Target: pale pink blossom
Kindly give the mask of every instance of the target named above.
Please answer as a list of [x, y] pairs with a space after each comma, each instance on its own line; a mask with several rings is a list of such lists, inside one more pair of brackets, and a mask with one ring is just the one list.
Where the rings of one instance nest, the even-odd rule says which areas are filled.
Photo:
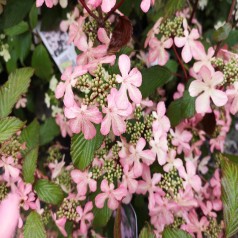
[[194, 97], [198, 96], [195, 103], [196, 105], [196, 109], [197, 113], [204, 113], [209, 112], [211, 111], [210, 104], [210, 98], [211, 98], [214, 104], [219, 107], [223, 106], [227, 103], [228, 99], [226, 93], [221, 90], [217, 89], [217, 86], [223, 82], [223, 74], [219, 71], [210, 70], [205, 66], [203, 66], [200, 71], [199, 73], [200, 79], [195, 80], [190, 84], [189, 88], [189, 92], [192, 97]]
[[175, 100], [181, 98], [183, 96], [185, 89], [185, 85], [181, 83], [179, 83], [177, 87], [177, 92], [174, 93], [173, 98]]
[[11, 238], [15, 237], [15, 232], [20, 216], [20, 199], [17, 193], [9, 193], [5, 199], [0, 202], [0, 222], [1, 226], [0, 231], [0, 237], [5, 238]]
[[157, 157], [157, 159], [160, 165], [164, 165], [166, 162], [166, 158], [168, 149], [167, 138], [166, 134], [160, 131], [156, 131], [152, 133], [154, 134], [153, 135], [154, 139], [150, 140], [150, 145], [152, 149], [153, 152], [156, 153]]
[[141, 7], [142, 11], [146, 13], [147, 12], [148, 12], [152, 4], [153, 6], [155, 4], [155, 0], [142, 0], [140, 7]]
[[107, 205], [110, 209], [114, 210], [118, 208], [119, 204], [123, 197], [124, 197], [127, 195], [127, 191], [124, 185], [120, 185], [117, 189], [114, 189], [114, 185], [112, 183], [109, 185], [107, 180], [105, 179], [104, 179], [101, 184], [101, 190], [103, 193], [98, 194], [95, 199], [95, 205], [99, 208], [103, 208], [104, 204], [106, 199], [108, 199]]
[[8, 157], [2, 156], [0, 160], [0, 167], [4, 168], [4, 174], [3, 176], [4, 180], [9, 181], [11, 178], [16, 179], [19, 177], [20, 171], [16, 166], [14, 162], [14, 158], [10, 156]]
[[87, 71], [87, 70], [80, 66], [78, 66], [74, 68], [70, 66], [66, 69], [61, 77], [61, 81], [62, 80], [65, 82], [60, 82], [57, 87], [56, 89], [55, 96], [58, 99], [64, 96], [64, 104], [66, 107], [70, 107], [74, 105], [75, 100], [74, 99], [74, 94], [72, 88], [76, 84], [77, 80], [78, 77], [88, 72]]
[[48, 164], [48, 166], [51, 171], [51, 179], [54, 179], [59, 176], [62, 171], [62, 170], [64, 167], [65, 163], [64, 159], [60, 162], [56, 160], [53, 164], [52, 162]]
[[151, 176], [150, 168], [148, 166], [144, 165], [142, 176], [142, 179], [144, 180], [140, 180], [138, 183], [137, 193], [145, 195], [148, 191], [149, 195], [149, 207], [154, 207], [155, 203], [155, 195], [156, 193], [162, 196], [164, 195], [164, 193], [163, 191], [158, 185], [161, 179], [161, 174], [159, 173], [154, 173], [152, 177]]
[[154, 62], [158, 62], [158, 65], [163, 66], [168, 62], [169, 58], [169, 53], [164, 49], [169, 49], [173, 45], [173, 41], [171, 38], [167, 39], [163, 37], [159, 40], [155, 37], [151, 39], [149, 43], [149, 51], [148, 60], [150, 64], [153, 64]]
[[76, 209], [79, 216], [77, 219], [77, 222], [81, 221], [80, 222], [80, 230], [81, 234], [87, 234], [88, 227], [89, 227], [94, 217], [93, 213], [89, 211], [91, 211], [93, 207], [93, 203], [90, 201], [85, 204], [84, 209], [80, 206], [76, 207], [78, 208]]
[[203, 46], [201, 42], [197, 41], [197, 40], [200, 36], [198, 30], [196, 29], [192, 29], [190, 33], [189, 32], [187, 28], [187, 23], [185, 19], [184, 22], [184, 28], [185, 28], [183, 37], [178, 37], [176, 36], [174, 40], [176, 46], [180, 48], [183, 47], [182, 52], [182, 57], [185, 63], [187, 63], [192, 60], [192, 57], [197, 58], [197, 57], [199, 53], [203, 48]]
[[217, 217], [217, 215], [213, 210], [213, 205], [211, 201], [205, 201], [207, 202], [203, 202], [199, 204], [201, 209], [202, 209], [203, 214], [206, 216], [213, 217]]
[[125, 165], [123, 169], [123, 172], [122, 183], [125, 187], [126, 188], [128, 189], [129, 193], [133, 194], [134, 193], [136, 192], [138, 184], [138, 181], [136, 179], [137, 177], [135, 176], [133, 171], [131, 170], [129, 170], [129, 166], [127, 165]]
[[181, 159], [177, 158], [176, 157], [176, 151], [173, 149], [171, 149], [168, 153], [166, 161], [166, 163], [163, 167], [164, 171], [167, 172], [168, 172], [175, 167], [175, 168], [179, 169], [178, 168], [183, 165], [183, 163]]
[[142, 82], [142, 76], [140, 72], [137, 68], [133, 68], [130, 72], [131, 65], [130, 58], [126, 55], [124, 54], [119, 57], [119, 68], [122, 76], [118, 75], [117, 75], [116, 79], [118, 83], [121, 83], [121, 86], [119, 92], [118, 104], [125, 108], [127, 108], [128, 104], [128, 100], [127, 93], [128, 91], [130, 99], [137, 104], [141, 103], [142, 98], [141, 91], [137, 88], [141, 86]]
[[198, 61], [194, 63], [193, 68], [195, 73], [198, 73], [203, 66], [205, 66], [211, 70], [213, 69], [213, 67], [211, 63], [211, 61], [215, 52], [215, 51], [211, 46], [208, 50], [208, 51], [207, 55], [203, 46], [198, 53], [198, 55], [194, 55], [196, 56], [194, 58]]
[[110, 42], [110, 38], [109, 38], [105, 29], [106, 28], [99, 28], [97, 34], [98, 38], [100, 42], [107, 46], [109, 46]]
[[52, 8], [54, 4], [53, 0], [36, 0], [36, 6], [39, 7], [40, 7], [45, 3], [48, 8]]
[[219, 199], [221, 196], [221, 183], [220, 178], [219, 169], [216, 169], [216, 170], [211, 180], [210, 181], [211, 187], [213, 188], [213, 192], [214, 196], [218, 197]]
[[101, 5], [102, 11], [106, 13], [107, 13], [115, 6], [116, 2], [116, 0], [89, 0], [88, 3], [89, 4], [95, 8]]
[[110, 131], [111, 126], [112, 130], [115, 135], [118, 136], [125, 132], [126, 130], [126, 125], [125, 118], [129, 116], [132, 112], [132, 107], [129, 101], [127, 107], [121, 108], [119, 103], [117, 103], [118, 99], [118, 91], [114, 88], [112, 88], [110, 93], [107, 97], [108, 105], [107, 107], [103, 107], [102, 111], [106, 114], [103, 120], [102, 121], [101, 128], [101, 132], [103, 135], [107, 135]]
[[68, 43], [72, 43], [73, 42], [75, 44], [79, 44], [79, 42], [85, 39], [86, 38], [87, 38], [83, 30], [84, 20], [85, 22], [85, 17], [80, 16], [78, 20], [75, 22], [71, 24], [70, 23], [69, 30], [69, 36]]
[[179, 174], [185, 181], [184, 180], [183, 185], [185, 188], [188, 184], [189, 185], [198, 193], [201, 188], [201, 178], [197, 175], [196, 174], [196, 168], [192, 161], [187, 161], [186, 164], [186, 170], [185, 172], [185, 168], [182, 166], [178, 168]]
[[159, 130], [163, 132], [168, 132], [170, 128], [170, 122], [167, 116], [165, 115], [166, 111], [165, 103], [163, 102], [159, 102], [157, 105], [157, 112], [153, 112], [152, 114], [155, 119], [152, 126], [153, 127], [153, 131], [157, 131]]
[[15, 106], [16, 109], [23, 108], [25, 108], [27, 103], [27, 98], [24, 96], [22, 96], [17, 102]]
[[98, 108], [95, 106], [91, 106], [83, 105], [82, 104], [80, 108], [76, 103], [73, 107], [67, 108], [64, 109], [65, 116], [69, 119], [69, 125], [73, 133], [80, 134], [81, 130], [84, 135], [85, 139], [89, 140], [93, 138], [96, 134], [96, 129], [93, 123], [97, 124], [101, 123], [102, 119], [102, 115]]
[[57, 219], [57, 217], [55, 213], [51, 215], [53, 216], [52, 217], [56, 225], [60, 231], [63, 236], [66, 237], [67, 237], [67, 233], [65, 229], [65, 226], [67, 219], [64, 217]]
[[228, 95], [229, 100], [231, 103], [230, 107], [230, 111], [234, 116], [238, 111], [238, 82], [235, 82], [232, 86], [232, 88], [230, 88], [226, 91], [227, 97]]
[[61, 31], [66, 32], [71, 25], [71, 24], [76, 23], [76, 18], [80, 17], [79, 16], [79, 11], [77, 7], [76, 6], [71, 14], [69, 13], [67, 13], [67, 20], [65, 20], [61, 21], [60, 26]]
[[136, 177], [137, 176], [138, 177], [142, 175], [143, 171], [143, 164], [150, 165], [155, 161], [156, 154], [151, 150], [149, 149], [143, 150], [146, 145], [146, 142], [144, 138], [140, 138], [137, 143], [135, 148], [132, 144], [129, 148], [129, 154], [128, 158], [127, 156], [125, 161], [123, 161], [123, 157], [121, 161], [123, 164], [127, 164], [132, 167], [132, 169]]
[[97, 187], [97, 182], [93, 179], [92, 178], [92, 173], [87, 171], [83, 171], [85, 172], [78, 170], [72, 170], [71, 172], [71, 176], [73, 180], [77, 185], [77, 187], [78, 195], [82, 196], [86, 195], [89, 186], [89, 190], [92, 192], [95, 192]]
[[69, 124], [64, 115], [60, 113], [57, 113], [55, 120], [57, 125], [60, 127], [61, 135], [61, 136], [65, 138], [68, 134], [71, 137], [73, 133], [72, 132], [70, 128]]

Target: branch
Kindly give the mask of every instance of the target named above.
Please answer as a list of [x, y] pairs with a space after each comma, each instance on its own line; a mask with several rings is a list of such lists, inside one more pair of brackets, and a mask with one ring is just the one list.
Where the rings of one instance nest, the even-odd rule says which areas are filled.
[[125, 0], [122, 0], [114, 6], [107, 14], [104, 19], [105, 22], [115, 11], [121, 7]]
[[92, 17], [98, 22], [99, 18], [91, 11], [87, 5], [84, 0], [79, 0], [84, 8], [85, 8], [89, 15]]
[[[235, 8], [237, 0], [233, 0], [231, 5], [229, 13], [227, 18], [226, 23], [230, 23], [232, 19], [233, 12]], [[215, 52], [214, 56], [218, 56], [217, 55], [219, 51], [222, 46], [222, 41], [221, 41], [219, 42], [218, 42]]]
[[188, 78], [188, 77], [186, 69], [184, 66], [183, 62], [178, 53], [174, 44], [173, 45], [173, 50], [176, 56], [176, 58], [177, 58], [182, 69], [185, 77], [186, 82]]
[[199, 0], [196, 0], [193, 6], [193, 10], [189, 20], [189, 22], [188, 20], [189, 24], [191, 24], [197, 9]]

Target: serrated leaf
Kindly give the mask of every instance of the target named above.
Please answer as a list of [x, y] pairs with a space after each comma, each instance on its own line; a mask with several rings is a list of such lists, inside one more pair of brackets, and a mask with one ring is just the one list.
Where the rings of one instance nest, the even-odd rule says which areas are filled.
[[23, 20], [30, 10], [33, 4], [35, 4], [35, 1], [33, 0], [15, 1], [17, 0], [7, 0], [7, 3], [5, 7], [4, 8], [3, 14], [1, 15], [0, 22], [0, 30], [11, 27], [17, 24]]
[[175, 14], [175, 13], [183, 8], [186, 3], [186, 0], [167, 0], [164, 8], [165, 9], [167, 10], [162, 13], [164, 13], [164, 17], [170, 17]]
[[99, 128], [97, 125], [97, 133], [95, 137], [91, 140], [86, 140], [83, 135], [82, 133], [73, 136], [71, 142], [71, 149], [70, 153], [71, 153], [72, 160], [75, 166], [76, 167], [81, 170], [85, 170], [87, 167], [92, 161], [94, 156], [95, 151], [99, 148], [103, 141], [103, 134], [102, 136], [99, 130]]
[[155, 235], [152, 229], [149, 225], [145, 225], [147, 226], [144, 226], [140, 233], [139, 238], [155, 238]]
[[36, 212], [32, 211], [28, 216], [26, 220], [26, 223], [24, 227], [24, 238], [46, 238], [46, 232], [42, 221], [40, 215]]
[[23, 172], [23, 177], [25, 182], [28, 183], [33, 183], [34, 181], [34, 175], [37, 165], [38, 151], [38, 147], [31, 149], [24, 157], [23, 166], [22, 168]]
[[177, 125], [183, 120], [190, 117], [194, 116], [195, 112], [195, 98], [190, 96], [189, 92], [187, 91], [185, 91], [183, 97], [176, 100], [172, 102], [169, 106], [167, 111], [167, 115], [169, 118], [172, 126], [176, 126]]
[[14, 105], [18, 100], [22, 94], [26, 93], [30, 83], [30, 79], [34, 72], [35, 71], [31, 68], [20, 68], [22, 69], [18, 69], [10, 75], [8, 80], [4, 85], [0, 87], [0, 118], [5, 117], [9, 115]]
[[14, 39], [15, 43], [15, 47], [14, 50], [16, 51], [17, 55], [17, 56], [20, 60], [22, 64], [29, 53], [30, 51], [32, 40], [32, 36], [31, 32], [26, 32], [26, 33], [19, 35]]
[[60, 186], [59, 185], [49, 181], [45, 179], [42, 179], [37, 181], [34, 188], [40, 200], [50, 204], [57, 205], [61, 204], [64, 198], [64, 193]]
[[219, 42], [223, 41], [227, 39], [232, 29], [232, 25], [229, 23], [225, 23], [224, 25], [220, 27], [214, 32], [213, 36], [213, 40], [215, 40], [215, 41]]
[[24, 126], [24, 122], [14, 117], [10, 117], [6, 118], [0, 119], [0, 143], [8, 139], [15, 133]]
[[146, 69], [144, 69], [141, 71], [142, 75], [142, 80], [143, 78], [142, 84], [140, 88], [143, 98], [145, 98], [149, 96], [159, 87], [161, 87], [167, 83], [172, 79], [171, 75], [172, 75], [170, 71], [165, 67], [159, 66], [153, 66], [153, 67]]
[[237, 190], [238, 182], [238, 165], [226, 159], [223, 159], [221, 163], [222, 167], [222, 181], [221, 179], [222, 187], [222, 192], [223, 212], [225, 225], [225, 229], [226, 237], [228, 238], [234, 236], [238, 231], [238, 216], [237, 218], [238, 210], [238, 188]]
[[39, 136], [40, 126], [37, 120], [35, 119], [23, 130], [20, 136], [20, 140], [23, 144], [25, 141], [26, 145], [26, 149], [24, 151], [25, 154], [32, 149], [38, 147], [39, 145]]
[[40, 145], [44, 145], [52, 141], [55, 137], [59, 135], [60, 131], [58, 126], [53, 118], [48, 118], [45, 122], [40, 128]]
[[32, 56], [32, 66], [35, 70], [35, 73], [39, 78], [47, 80], [50, 80], [51, 76], [53, 72], [53, 65], [49, 55], [45, 47], [41, 44], [42, 45], [38, 45], [35, 49]]
[[38, 7], [37, 9], [36, 4], [33, 4], [33, 5], [30, 11], [29, 16], [29, 20], [31, 28], [34, 29], [36, 27], [38, 19]]
[[5, 34], [11, 36], [15, 36], [23, 33], [27, 31], [28, 31], [29, 27], [27, 22], [23, 21], [14, 26], [6, 29], [4, 30]]
[[162, 236], [164, 238], [176, 238], [174, 237], [179, 238], [192, 238], [192, 236], [186, 232], [182, 230], [173, 228], [166, 228], [163, 233]]
[[112, 214], [112, 210], [108, 208], [108, 207], [105, 202], [103, 209], [102, 207], [102, 209], [100, 209], [95, 206], [94, 207], [92, 211], [94, 215], [93, 226], [94, 228], [98, 228], [106, 226], [106, 225], [108, 222]]

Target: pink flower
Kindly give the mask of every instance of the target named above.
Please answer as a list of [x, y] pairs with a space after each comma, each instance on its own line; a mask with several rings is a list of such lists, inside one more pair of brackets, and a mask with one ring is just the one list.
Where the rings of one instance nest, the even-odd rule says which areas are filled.
[[183, 96], [185, 88], [185, 85], [181, 83], [179, 83], [177, 87], [177, 92], [174, 93], [173, 98], [175, 100], [181, 98]]
[[74, 86], [77, 80], [77, 76], [78, 77], [86, 73], [88, 71], [80, 66], [75, 67], [74, 70], [71, 66], [67, 68], [61, 77], [62, 80], [66, 82], [61, 82], [59, 83], [56, 89], [55, 95], [57, 99], [58, 99], [64, 96], [64, 104], [66, 107], [70, 107], [73, 106], [74, 102], [74, 94], [72, 90], [72, 86]]
[[91, 6], [96, 7], [98, 7], [100, 4], [103, 12], [107, 13], [113, 8], [116, 3], [116, 0], [89, 0], [89, 2], [88, 2]]
[[62, 137], [66, 137], [68, 135], [71, 137], [73, 133], [72, 132], [70, 128], [69, 124], [66, 120], [65, 116], [63, 114], [59, 113], [56, 116], [55, 121], [56, 119], [56, 124], [60, 127], [61, 135]]
[[70, 129], [71, 127], [72, 132], [77, 134], [81, 132], [81, 130], [84, 135], [85, 139], [89, 140], [93, 138], [96, 134], [96, 130], [93, 124], [92, 123], [98, 124], [101, 123], [102, 119], [102, 115], [98, 108], [94, 106], [81, 105], [81, 107], [80, 107], [76, 104], [75, 103], [73, 107], [67, 108], [64, 109], [65, 116], [69, 119], [70, 119], [69, 123]]
[[53, 1], [54, 0], [36, 0], [36, 6], [39, 7], [40, 7], [45, 3], [48, 8], [52, 8], [54, 4]]
[[67, 237], [67, 233], [65, 229], [65, 225], [67, 220], [65, 217], [63, 217], [59, 219], [57, 219], [56, 214], [52, 214], [52, 217], [56, 225], [64, 237]]
[[155, 1], [156, 0], [142, 0], [140, 7], [141, 7], [142, 11], [146, 13], [146, 11], [147, 13], [151, 5], [154, 5]]
[[233, 88], [228, 89], [226, 92], [227, 95], [229, 99], [230, 102], [231, 100], [230, 111], [234, 116], [238, 111], [238, 82], [236, 82], [233, 84]]
[[128, 102], [127, 91], [128, 91], [130, 99], [137, 104], [141, 103], [142, 98], [141, 91], [137, 88], [141, 86], [142, 82], [142, 76], [138, 69], [134, 68], [130, 71], [131, 64], [130, 59], [127, 55], [124, 54], [119, 57], [119, 68], [122, 75], [123, 76], [117, 75], [116, 79], [118, 83], [121, 83], [121, 86], [119, 92], [118, 104], [122, 106], [120, 107], [127, 108], [128, 104]]
[[210, 181], [211, 187], [213, 188], [213, 192], [214, 196], [218, 197], [219, 199], [221, 196], [221, 183], [220, 178], [219, 169], [216, 169], [216, 170], [211, 180]]
[[167, 116], [165, 116], [166, 110], [165, 103], [163, 102], [159, 102], [157, 105], [157, 112], [153, 112], [152, 114], [155, 119], [153, 123], [153, 130], [154, 132], [159, 130], [163, 132], [168, 132], [170, 128], [170, 122]]
[[203, 46], [200, 41], [196, 41], [199, 37], [200, 36], [198, 30], [196, 29], [192, 29], [192, 30], [189, 34], [187, 27], [187, 23], [185, 19], [184, 22], [184, 29], [185, 27], [184, 33], [184, 37], [175, 37], [174, 41], [176, 46], [180, 48], [181, 47], [183, 47], [182, 52], [182, 57], [185, 63], [189, 63], [187, 62], [191, 61], [192, 57], [197, 58], [197, 57], [199, 53], [203, 48]]
[[61, 21], [60, 26], [61, 31], [66, 32], [71, 25], [71, 24], [76, 23], [75, 19], [79, 17], [79, 11], [77, 7], [76, 6], [71, 14], [69, 12], [67, 15], [67, 20], [65, 20]]
[[72, 171], [71, 172], [71, 176], [73, 180], [77, 185], [77, 187], [78, 195], [82, 196], [86, 195], [88, 187], [91, 192], [95, 192], [97, 187], [97, 182], [93, 179], [92, 178], [92, 173], [87, 171], [81, 172], [83, 171], [78, 170], [74, 170]]
[[112, 183], [109, 185], [107, 180], [105, 179], [104, 179], [101, 184], [101, 190], [103, 193], [98, 194], [95, 199], [95, 205], [99, 208], [103, 208], [106, 198], [108, 201], [107, 205], [110, 209], [115, 210], [119, 205], [119, 203], [122, 199], [124, 197], [127, 195], [127, 191], [125, 187], [122, 185], [121, 185], [116, 189], [114, 189], [114, 185]]
[[113, 131], [113, 132], [117, 137], [126, 131], [126, 125], [125, 118], [129, 116], [132, 112], [132, 107], [129, 101], [127, 107], [123, 108], [119, 107], [119, 102], [117, 105], [118, 97], [118, 91], [114, 88], [112, 88], [110, 93], [107, 97], [108, 105], [108, 107], [103, 107], [103, 111], [106, 115], [102, 121], [101, 128], [101, 132], [103, 135], [107, 135], [110, 131], [111, 126]]
[[161, 174], [157, 173], [154, 173], [152, 178], [151, 175], [150, 169], [149, 167], [144, 165], [143, 170], [142, 176], [143, 180], [140, 180], [138, 183], [137, 193], [145, 195], [148, 191], [149, 195], [149, 207], [154, 207], [155, 203], [155, 194], [159, 194], [159, 195], [163, 196], [164, 194], [163, 190], [158, 186], [159, 181], [160, 183], [161, 178]]
[[87, 233], [88, 228], [94, 217], [93, 213], [89, 211], [91, 211], [93, 207], [93, 203], [91, 201], [86, 203], [84, 208], [83, 210], [81, 206], [78, 206], [76, 210], [79, 215], [77, 222], [80, 221], [80, 231], [81, 233], [86, 235]]
[[157, 157], [157, 159], [160, 165], [164, 165], [166, 162], [167, 150], [168, 152], [167, 138], [166, 134], [162, 134], [162, 132], [160, 131], [155, 131], [153, 134], [154, 138], [155, 139], [150, 141], [150, 145], [152, 149], [153, 152], [156, 153]]
[[203, 46], [198, 53], [199, 53], [199, 54], [195, 56], [195, 59], [199, 61], [197, 62], [195, 62], [193, 66], [193, 68], [195, 73], [198, 73], [203, 66], [205, 66], [211, 70], [213, 69], [213, 67], [211, 63], [211, 60], [215, 52], [213, 48], [211, 46], [208, 50], [208, 51], [207, 55]]
[[172, 149], [171, 149], [168, 154], [166, 162], [167, 162], [166, 165], [163, 166], [163, 168], [165, 172], [169, 172], [174, 167], [178, 169], [179, 167], [183, 165], [183, 163], [181, 159], [177, 158], [175, 158], [176, 156], [176, 151]]
[[83, 37], [81, 41], [78, 41], [76, 45], [80, 51], [84, 52], [80, 54], [79, 55], [77, 58], [77, 65], [85, 65], [89, 63], [94, 59], [97, 59], [102, 57], [106, 55], [107, 51], [107, 46], [105, 45], [100, 45], [94, 48], [93, 47], [93, 43], [90, 39], [88, 43], [86, 36], [85, 38]]
[[23, 108], [25, 108], [27, 103], [27, 98], [23, 96], [17, 101], [17, 102], [15, 106], [16, 109]]
[[180, 124], [180, 125], [176, 127], [174, 131], [171, 129], [170, 128], [170, 132], [173, 138], [172, 139], [172, 144], [177, 147], [177, 153], [180, 154], [183, 152], [187, 155], [190, 151], [190, 147], [189, 142], [190, 142], [192, 138], [192, 134], [188, 131], [184, 129], [183, 125]]
[[51, 171], [51, 178], [52, 180], [59, 176], [61, 172], [64, 167], [65, 164], [64, 159], [60, 162], [56, 160], [55, 159], [54, 163], [50, 162], [48, 166]]
[[166, 64], [169, 59], [169, 55], [167, 51], [164, 49], [169, 49], [173, 45], [173, 41], [171, 38], [167, 39], [163, 37], [162, 38], [160, 41], [155, 37], [150, 40], [149, 45], [150, 48], [148, 58], [149, 63], [152, 64], [155, 62], [158, 62], [158, 65], [163, 66]]
[[192, 97], [194, 97], [198, 96], [196, 99], [196, 111], [199, 113], [205, 113], [211, 111], [210, 104], [210, 98], [211, 98], [214, 104], [219, 107], [223, 106], [227, 103], [228, 99], [226, 94], [222, 91], [215, 88], [223, 81], [223, 75], [221, 72], [217, 71], [215, 73], [214, 68], [211, 72], [206, 66], [203, 66], [200, 71], [199, 73], [200, 79], [195, 80], [190, 84], [189, 88], [189, 92]]
[[10, 238], [14, 237], [16, 228], [20, 217], [20, 200], [19, 196], [15, 193], [9, 193], [7, 197], [2, 201], [0, 203], [0, 222], [1, 226], [0, 231], [0, 237], [5, 238]]
[[136, 177], [138, 177], [142, 175], [143, 169], [143, 163], [149, 166], [150, 165], [155, 161], [155, 157], [156, 157], [155, 153], [151, 150], [147, 149], [148, 150], [143, 150], [146, 145], [146, 142], [144, 138], [140, 138], [137, 143], [135, 148], [132, 144], [129, 148], [130, 155], [127, 157], [125, 163], [133, 167], [132, 168], [132, 169]]
[[15, 165], [13, 157], [9, 156], [9, 157], [2, 156], [0, 160], [0, 168], [3, 167], [4, 169], [4, 174], [3, 176], [4, 180], [9, 181], [12, 176], [13, 179], [17, 179], [19, 177], [20, 171], [19, 169], [15, 167], [17, 165]]
[[192, 161], [187, 161], [186, 164], [186, 170], [185, 172], [185, 168], [182, 166], [178, 168], [179, 174], [185, 181], [183, 183], [184, 188], [186, 188], [187, 185], [189, 185], [198, 193], [201, 188], [201, 180], [199, 176], [197, 175], [196, 174], [196, 168]]
[[85, 22], [85, 17], [80, 16], [78, 20], [76, 21], [78, 22], [75, 22], [71, 24], [70, 23], [69, 30], [69, 36], [68, 43], [70, 43], [74, 42], [74, 44], [79, 44], [80, 41], [85, 39], [86, 37], [86, 36], [83, 30], [84, 20]]
[[97, 34], [99, 41], [107, 46], [110, 44], [110, 39], [107, 34], [106, 30], [103, 28], [99, 28]]
[[138, 184], [138, 181], [136, 180], [136, 176], [135, 176], [133, 171], [131, 170], [129, 170], [129, 166], [127, 165], [125, 165], [123, 169], [123, 171], [122, 184], [128, 189], [129, 193], [133, 194], [134, 193], [136, 192]]

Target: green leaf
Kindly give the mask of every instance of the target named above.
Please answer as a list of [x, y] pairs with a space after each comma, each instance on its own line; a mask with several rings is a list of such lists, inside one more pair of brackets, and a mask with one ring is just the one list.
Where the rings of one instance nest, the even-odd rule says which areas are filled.
[[34, 29], [36, 27], [38, 20], [38, 7], [37, 9], [36, 4], [33, 4], [33, 5], [30, 11], [29, 16], [29, 20], [31, 28]]
[[40, 145], [44, 145], [52, 141], [55, 137], [59, 135], [60, 131], [58, 126], [53, 118], [48, 118], [45, 122], [40, 128]]
[[14, 39], [15, 43], [15, 47], [14, 50], [16, 51], [17, 55], [17, 56], [20, 60], [22, 64], [29, 53], [30, 51], [32, 40], [32, 36], [31, 32], [26, 32], [26, 33], [19, 35]]
[[1, 15], [0, 22], [0, 30], [11, 27], [17, 24], [23, 20], [30, 10], [32, 6], [32, 4], [36, 4], [34, 0], [15, 1], [17, 0], [7, 0], [7, 4], [4, 8], [3, 14]]
[[159, 87], [161, 87], [167, 83], [172, 79], [171, 75], [172, 75], [170, 71], [165, 67], [159, 66], [153, 66], [153, 67], [145, 69], [142, 70], [142, 80], [143, 78], [142, 84], [140, 88], [143, 98], [145, 98], [149, 96]]
[[14, 105], [19, 99], [22, 94], [26, 93], [30, 83], [30, 79], [34, 72], [32, 68], [20, 68], [22, 69], [17, 69], [14, 73], [10, 74], [8, 81], [1, 87], [0, 88], [0, 118], [8, 116], [11, 112], [12, 109]]
[[144, 226], [140, 233], [139, 238], [155, 238], [155, 235], [152, 229], [149, 225], [145, 225], [147, 226]]
[[234, 163], [238, 164], [238, 156], [237, 155], [229, 154], [222, 154], [222, 155]]
[[74, 135], [71, 142], [71, 149], [70, 153], [71, 153], [72, 160], [75, 166], [76, 167], [81, 170], [85, 170], [90, 163], [92, 162], [94, 155], [95, 151], [99, 148], [102, 143], [104, 138], [101, 134], [99, 130], [99, 128], [97, 125], [97, 133], [95, 137], [91, 140], [87, 140], [85, 139], [83, 134], [81, 133], [77, 135]]
[[28, 183], [34, 183], [34, 175], [37, 165], [38, 152], [38, 148], [36, 146], [35, 148], [31, 150], [25, 155], [23, 163], [23, 177], [25, 182]]
[[52, 62], [48, 53], [45, 47], [41, 44], [42, 45], [38, 45], [35, 49], [32, 56], [32, 66], [35, 70], [35, 73], [39, 78], [47, 80], [50, 80], [51, 76], [53, 72], [53, 67]]
[[20, 129], [24, 126], [25, 123], [18, 119], [14, 117], [10, 117], [6, 118], [0, 119], [0, 143], [8, 139]]
[[5, 34], [9, 35], [10, 36], [14, 36], [19, 35], [27, 31], [28, 31], [29, 27], [27, 22], [23, 21], [14, 26], [6, 29], [4, 30]]
[[163, 9], [166, 10], [163, 13], [164, 17], [170, 17], [175, 14], [175, 13], [183, 8], [186, 3], [186, 0], [167, 0], [165, 5]]
[[39, 146], [39, 134], [40, 126], [37, 120], [36, 119], [30, 123], [22, 132], [20, 136], [20, 140], [22, 143], [26, 142], [26, 150], [24, 150], [24, 153], [26, 153], [32, 149], [33, 149]]
[[26, 220], [26, 223], [24, 227], [24, 238], [46, 238], [46, 232], [43, 223], [41, 219], [41, 217], [38, 213], [33, 211], [28, 216]]
[[176, 238], [174, 237], [179, 238], [192, 238], [192, 236], [186, 232], [182, 230], [173, 228], [166, 228], [163, 233], [162, 237], [165, 238]]
[[222, 167], [222, 181], [221, 179], [222, 187], [222, 195], [223, 207], [223, 211], [225, 226], [226, 237], [228, 238], [234, 236], [238, 231], [238, 215], [237, 217], [238, 211], [238, 188], [237, 190], [238, 182], [238, 165], [226, 159], [223, 159], [221, 163]]
[[49, 181], [45, 179], [42, 179], [37, 181], [34, 188], [40, 200], [50, 204], [57, 205], [61, 204], [64, 198], [64, 193], [59, 185]]
[[185, 91], [183, 97], [176, 100], [172, 102], [169, 106], [167, 111], [167, 115], [169, 118], [172, 126], [176, 126], [177, 125], [183, 120], [190, 117], [194, 116], [195, 112], [195, 98], [190, 96], [189, 92], [187, 91]]
[[213, 36], [213, 40], [215, 40], [217, 42], [223, 41], [227, 39], [232, 29], [232, 25], [229, 23], [225, 23], [224, 25], [220, 27], [214, 32]]
[[108, 222], [112, 214], [112, 210], [108, 208], [108, 207], [105, 202], [103, 209], [102, 207], [102, 209], [100, 209], [95, 206], [94, 207], [92, 211], [94, 215], [93, 226], [94, 228], [98, 228], [106, 226], [106, 225]]

